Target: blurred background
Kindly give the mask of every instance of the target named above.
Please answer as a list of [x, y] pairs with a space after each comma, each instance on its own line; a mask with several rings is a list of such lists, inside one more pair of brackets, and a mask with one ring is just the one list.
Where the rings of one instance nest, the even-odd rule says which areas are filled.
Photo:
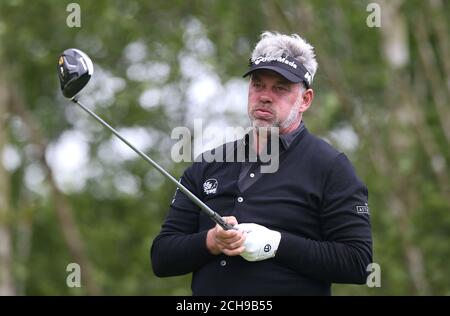
[[[175, 187], [89, 116], [61, 95], [56, 71], [57, 57], [65, 48], [76, 47], [87, 53], [94, 62], [94, 77], [82, 93], [81, 101], [116, 128], [177, 178], [190, 163], [174, 163], [170, 154], [176, 139], [171, 139], [171, 131], [178, 126], [193, 128], [195, 119], [203, 119], [203, 148], [223, 142], [224, 131], [230, 126], [249, 126], [246, 110], [247, 81], [240, 76], [247, 70], [248, 57], [263, 30], [302, 34], [315, 48], [319, 65], [314, 84], [316, 99], [304, 119], [310, 131], [324, 138], [349, 156], [368, 188], [374, 239], [374, 261], [381, 266], [381, 287], [333, 285], [334, 295], [450, 295], [450, 266], [446, 261], [450, 256], [450, 36], [450, 2], [441, 0], [419, 1], [284, 1], [116, 0], [78, 1], [79, 19], [70, 1], [42, 0], [38, 1], [2, 0], [0, 4], [0, 295], [190, 295], [190, 275], [162, 279], [154, 276], [149, 259], [149, 248], [164, 219]], [[78, 263], [81, 268], [81, 287], [67, 287], [68, 263]], [[377, 5], [382, 18], [377, 26], [376, 13]]]

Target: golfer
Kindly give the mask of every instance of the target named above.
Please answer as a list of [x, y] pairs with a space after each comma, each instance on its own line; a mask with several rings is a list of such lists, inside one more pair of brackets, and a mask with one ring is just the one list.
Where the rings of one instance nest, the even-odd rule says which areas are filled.
[[[349, 159], [342, 153], [308, 131], [303, 115], [312, 104], [314, 96], [313, 81], [318, 66], [313, 47], [300, 36], [264, 32], [252, 53], [249, 66], [244, 76], [249, 77], [247, 110], [252, 126], [251, 132], [225, 148], [225, 155], [229, 155], [229, 149], [243, 149], [243, 158], [235, 161], [196, 162], [187, 168], [179, 181], [236, 229], [225, 230], [215, 224], [188, 198], [178, 190], [175, 195], [161, 230], [151, 246], [151, 260], [154, 273], [161, 278], [192, 273], [192, 295], [331, 295], [331, 283], [365, 284], [368, 273], [365, 268], [372, 262], [372, 242], [367, 188], [357, 175]], [[276, 170], [265, 171], [262, 167], [269, 163], [258, 158], [264, 152], [270, 152], [278, 161]]]

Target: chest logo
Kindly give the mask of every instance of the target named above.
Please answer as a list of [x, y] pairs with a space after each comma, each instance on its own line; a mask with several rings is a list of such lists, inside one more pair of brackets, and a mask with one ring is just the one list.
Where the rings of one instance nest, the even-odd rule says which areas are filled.
[[205, 194], [209, 195], [211, 194], [215, 194], [217, 191], [218, 185], [218, 181], [214, 178], [210, 178], [204, 182], [203, 187]]

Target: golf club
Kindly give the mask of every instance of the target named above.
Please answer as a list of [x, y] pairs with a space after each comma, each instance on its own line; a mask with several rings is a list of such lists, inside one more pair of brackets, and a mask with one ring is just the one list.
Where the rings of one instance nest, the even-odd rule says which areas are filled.
[[93, 64], [88, 55], [77, 49], [71, 48], [64, 51], [60, 56], [58, 60], [58, 74], [63, 95], [79, 106], [110, 131], [140, 156], [154, 167], [164, 176], [177, 186], [180, 191], [182, 192], [203, 211], [216, 223], [221, 226], [224, 230], [235, 229], [231, 224], [226, 223], [224, 219], [210, 208], [165, 170], [144, 153], [135, 147], [118, 132], [101, 118], [77, 100], [76, 96], [84, 87], [90, 79], [93, 73]]

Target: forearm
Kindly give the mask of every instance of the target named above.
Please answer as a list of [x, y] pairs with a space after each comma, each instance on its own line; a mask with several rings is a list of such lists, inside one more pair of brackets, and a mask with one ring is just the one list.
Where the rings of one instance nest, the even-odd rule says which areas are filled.
[[207, 248], [206, 243], [207, 230], [201, 232], [187, 235], [174, 233], [161, 233], [154, 241], [151, 250], [151, 260], [154, 273], [159, 277], [174, 276], [190, 273], [198, 269], [214, 257]]
[[372, 262], [371, 240], [369, 239], [362, 241], [348, 241], [344, 242], [332, 241], [317, 241], [297, 236], [287, 233], [282, 233], [282, 237], [274, 260], [304, 275], [320, 280], [332, 283], [349, 283], [362, 284], [366, 282], [367, 273], [366, 269], [368, 264]]

